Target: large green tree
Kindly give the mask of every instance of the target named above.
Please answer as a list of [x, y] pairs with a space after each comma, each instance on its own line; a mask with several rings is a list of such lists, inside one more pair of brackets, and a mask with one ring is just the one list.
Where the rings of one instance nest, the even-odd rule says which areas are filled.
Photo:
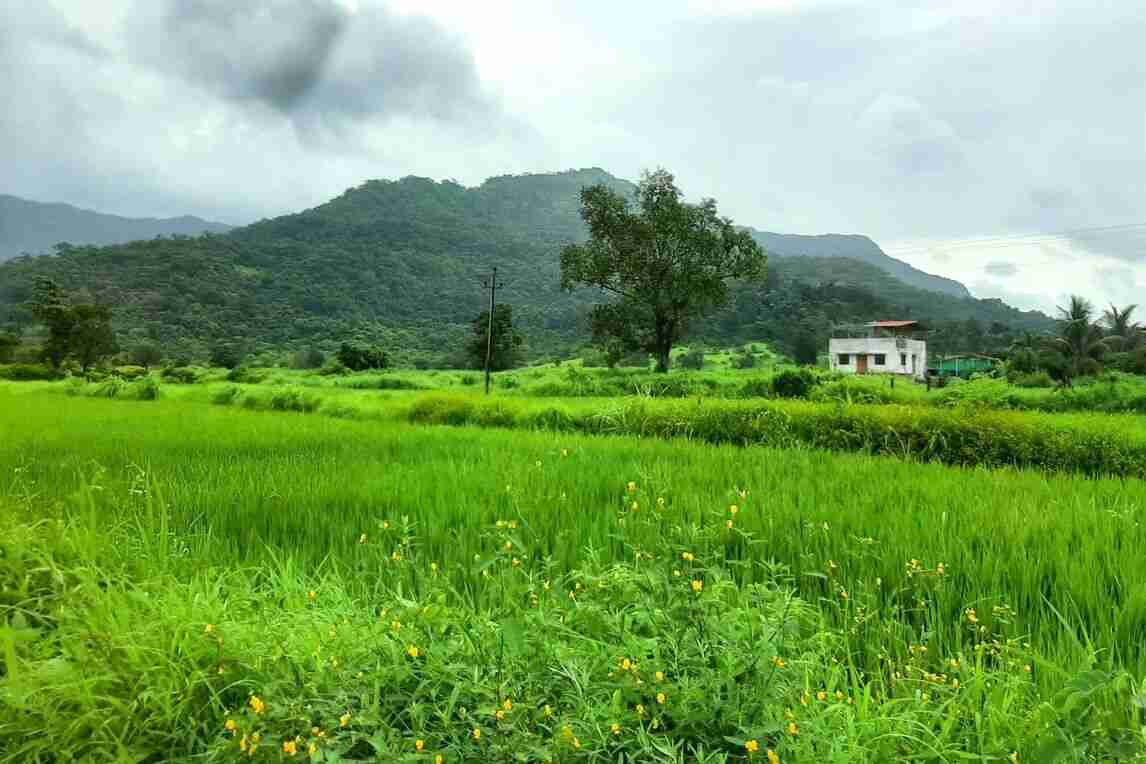
[[1059, 363], [1055, 364], [1055, 371], [1065, 385], [1069, 386], [1076, 377], [1100, 371], [1102, 359], [1110, 344], [1104, 336], [1102, 328], [1093, 320], [1094, 309], [1091, 303], [1083, 297], [1072, 295], [1067, 306], [1059, 307], [1060, 317], [1060, 336], [1048, 338], [1048, 347], [1057, 354]]
[[1143, 327], [1131, 319], [1138, 305], [1128, 305], [1120, 309], [1112, 303], [1109, 308], [1103, 312], [1103, 319], [1107, 327], [1110, 344], [1119, 351], [1128, 352], [1134, 350], [1143, 340]]
[[111, 324], [112, 312], [108, 306], [88, 303], [73, 304], [66, 293], [51, 279], [42, 278], [36, 281], [34, 295], [30, 308], [33, 315], [48, 330], [40, 355], [57, 369], [68, 357], [74, 357], [86, 373], [94, 363], [118, 351], [115, 334]]
[[591, 234], [587, 243], [566, 245], [560, 254], [561, 286], [569, 291], [580, 286], [594, 287], [615, 298], [611, 302], [594, 306], [591, 314], [593, 333], [598, 340], [619, 339], [627, 348], [644, 350], [654, 355], [658, 372], [668, 371], [672, 346], [686, 335], [690, 321], [712, 308], [723, 306], [728, 301], [728, 282], [733, 279], [756, 279], [765, 273], [766, 255], [750, 234], [735, 227], [731, 220], [718, 214], [715, 200], [707, 199], [698, 204], [686, 203], [671, 174], [663, 169], [644, 174], [633, 203], [604, 184], [590, 186], [581, 191], [581, 215]]
[[94, 304], [76, 304], [71, 309], [73, 321], [69, 341], [70, 352], [86, 374], [93, 365], [118, 351], [116, 337], [111, 324], [112, 313], [110, 307]]
[[[492, 341], [490, 361], [490, 368], [494, 371], [507, 370], [519, 366], [522, 360], [524, 340], [514, 327], [512, 306], [508, 304], [495, 305], [492, 324]], [[487, 349], [487, 334], [490, 328], [489, 311], [485, 310], [473, 321], [471, 338], [466, 349], [468, 360], [474, 368], [484, 368]]]

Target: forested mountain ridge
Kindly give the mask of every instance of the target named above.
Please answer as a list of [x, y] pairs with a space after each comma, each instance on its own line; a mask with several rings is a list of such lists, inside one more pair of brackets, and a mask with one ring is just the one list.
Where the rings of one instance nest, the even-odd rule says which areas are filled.
[[[597, 168], [560, 173], [496, 177], [475, 188], [420, 178], [366, 182], [313, 209], [262, 221], [221, 235], [161, 238], [104, 247], [66, 247], [50, 257], [19, 258], [0, 266], [0, 325], [30, 322], [20, 305], [30, 297], [33, 279], [44, 275], [115, 307], [117, 328], [127, 342], [147, 339], [183, 356], [204, 357], [212, 343], [244, 337], [250, 348], [328, 346], [354, 336], [384, 345], [399, 359], [422, 358], [439, 363], [456, 351], [487, 298], [480, 283], [494, 265], [499, 267], [499, 299], [513, 305], [515, 318], [535, 357], [568, 350], [588, 337], [582, 316], [596, 294], [559, 290], [559, 246], [586, 236], [578, 214], [580, 188], [602, 181], [622, 191], [633, 186]], [[995, 302], [954, 297], [901, 284], [876, 267], [857, 260], [775, 256], [770, 258], [767, 284], [736, 285], [730, 309], [696, 323], [699, 338], [717, 343], [770, 338], [785, 347], [800, 330], [822, 334], [832, 322], [899, 315], [947, 321], [972, 319], [1026, 329], [1049, 324], [1047, 317], [1021, 313]]]
[[231, 226], [190, 216], [167, 218], [131, 218], [95, 212], [66, 204], [37, 202], [13, 196], [0, 194], [0, 261], [26, 254], [49, 254], [57, 243], [69, 243], [79, 245], [109, 245], [166, 235], [198, 235], [205, 232], [220, 233], [230, 230]]

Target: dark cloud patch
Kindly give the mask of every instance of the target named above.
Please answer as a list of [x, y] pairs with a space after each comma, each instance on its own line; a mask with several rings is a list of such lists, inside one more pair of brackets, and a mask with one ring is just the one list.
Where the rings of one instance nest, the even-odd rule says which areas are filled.
[[1002, 278], [1006, 278], [1014, 276], [1018, 273], [1018, 268], [1014, 263], [1006, 261], [990, 261], [984, 265], [984, 270], [988, 275]]
[[139, 28], [135, 41], [151, 65], [178, 75], [227, 100], [260, 104], [308, 126], [338, 127], [341, 121], [404, 116], [452, 120], [493, 109], [480, 83], [472, 57], [461, 43], [431, 20], [400, 16], [375, 6], [352, 12], [331, 0], [261, 0], [240, 3], [229, 0], [164, 0]]

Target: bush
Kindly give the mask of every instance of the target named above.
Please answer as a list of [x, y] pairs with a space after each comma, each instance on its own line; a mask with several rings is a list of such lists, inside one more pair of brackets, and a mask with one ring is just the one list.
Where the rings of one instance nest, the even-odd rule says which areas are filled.
[[12, 381], [42, 381], [59, 379], [62, 374], [48, 366], [37, 364], [13, 364], [0, 367], [0, 379]]
[[217, 405], [232, 405], [238, 397], [241, 391], [238, 387], [232, 385], [224, 387], [212, 393], [211, 398], [211, 402]]
[[1046, 371], [1038, 371], [1030, 373], [1020, 373], [1012, 375], [1010, 379], [1011, 383], [1018, 387], [1025, 388], [1050, 388], [1055, 386], [1055, 382]]
[[226, 380], [233, 383], [246, 384], [258, 384], [264, 381], [269, 375], [269, 371], [262, 369], [253, 369], [247, 366], [237, 366], [229, 371], [226, 376]]
[[160, 376], [163, 381], [168, 383], [185, 384], [197, 384], [200, 380], [200, 374], [194, 369], [187, 366], [174, 366], [165, 368], [161, 371]]
[[128, 385], [121, 395], [126, 398], [133, 400], [146, 401], [152, 401], [160, 399], [160, 383], [155, 379], [151, 377], [144, 377]]
[[127, 381], [132, 381], [143, 378], [149, 373], [147, 368], [135, 365], [115, 366], [112, 373]]
[[733, 356], [732, 363], [733, 367], [737, 369], [749, 369], [754, 368], [757, 364], [757, 358], [753, 353], [746, 351]]
[[459, 381], [461, 385], [466, 386], [473, 386], [477, 384], [478, 380], [477, 376], [473, 374], [463, 374], [459, 376]]
[[292, 354], [289, 365], [293, 369], [314, 369], [321, 368], [325, 362], [325, 354], [315, 348], [311, 348], [302, 351], [298, 351]]
[[698, 348], [688, 350], [688, 351], [677, 359], [676, 363], [680, 368], [696, 370], [702, 369], [704, 365], [705, 355], [703, 349]]
[[353, 371], [360, 371], [386, 368], [388, 361], [386, 353], [379, 348], [355, 343], [342, 343], [337, 353], [337, 360], [347, 368]]
[[775, 396], [785, 398], [806, 398], [812, 389], [818, 382], [816, 375], [811, 370], [804, 368], [797, 369], [786, 369], [779, 372], [772, 377], [771, 384], [772, 391]]

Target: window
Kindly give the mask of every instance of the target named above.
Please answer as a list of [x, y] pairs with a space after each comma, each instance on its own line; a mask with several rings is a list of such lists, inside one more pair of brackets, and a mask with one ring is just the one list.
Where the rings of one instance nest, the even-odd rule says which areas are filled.
[[838, 365], [850, 365], [850, 358], [849, 354], [844, 354], [839, 354], [838, 359]]
[[874, 365], [878, 366], [882, 366], [886, 364], [886, 354], [874, 354]]
[[900, 353], [900, 367], [906, 367], [907, 363], [907, 353]]

